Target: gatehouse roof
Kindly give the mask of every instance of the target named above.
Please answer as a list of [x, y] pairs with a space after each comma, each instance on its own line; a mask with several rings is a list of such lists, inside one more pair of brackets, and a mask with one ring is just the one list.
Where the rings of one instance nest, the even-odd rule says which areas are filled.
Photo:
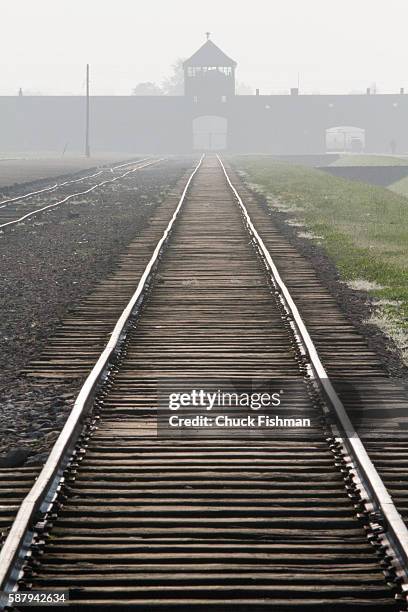
[[194, 67], [236, 67], [237, 63], [233, 59], [228, 56], [216, 45], [211, 40], [207, 40], [190, 58], [185, 61], [183, 65], [189, 67], [189, 66]]

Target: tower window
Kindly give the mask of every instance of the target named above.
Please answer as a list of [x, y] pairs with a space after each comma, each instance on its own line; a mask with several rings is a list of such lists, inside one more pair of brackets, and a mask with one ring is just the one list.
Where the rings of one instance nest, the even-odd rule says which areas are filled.
[[232, 68], [230, 67], [202, 66], [204, 67], [191, 67], [191, 66], [187, 68], [187, 77], [195, 77], [200, 75], [200, 73], [204, 73], [212, 71], [217, 71], [229, 77], [232, 73]]

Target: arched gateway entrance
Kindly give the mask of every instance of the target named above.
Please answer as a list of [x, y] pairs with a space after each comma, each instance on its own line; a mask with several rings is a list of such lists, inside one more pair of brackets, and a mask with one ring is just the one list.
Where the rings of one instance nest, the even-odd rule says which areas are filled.
[[326, 129], [326, 151], [331, 152], [350, 152], [361, 153], [365, 147], [365, 131], [363, 128], [352, 126], [337, 126]]
[[209, 151], [214, 150], [218, 151], [227, 149], [227, 119], [223, 117], [212, 115], [208, 115], [204, 116], [200, 116], [193, 120], [193, 150]]

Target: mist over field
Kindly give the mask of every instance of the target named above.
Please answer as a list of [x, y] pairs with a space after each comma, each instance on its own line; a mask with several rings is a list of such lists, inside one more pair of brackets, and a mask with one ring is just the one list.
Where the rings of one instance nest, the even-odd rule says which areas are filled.
[[92, 64], [92, 91], [98, 95], [128, 95], [138, 82], [151, 81], [160, 82], [168, 76], [172, 64], [179, 58], [184, 59], [204, 41], [204, 33], [210, 30], [214, 41], [229, 52], [239, 63], [238, 79], [266, 94], [283, 92], [297, 85], [299, 78], [302, 91], [309, 93], [339, 93], [362, 92], [375, 83], [379, 92], [395, 92], [408, 83], [403, 59], [406, 55], [406, 28], [408, 9], [405, 0], [345, 0], [337, 6], [325, 0], [254, 0], [250, 4], [211, 0], [205, 1], [204, 10], [196, 11], [189, 0], [152, 0], [142, 5], [131, 0], [102, 1], [64, 0], [16, 0], [2, 3], [2, 29], [0, 63], [1, 78], [0, 95], [15, 95], [21, 86], [27, 93], [50, 95], [76, 95], [84, 93], [84, 64]]
[[65, 605], [76, 612], [268, 612], [400, 612], [408, 606], [408, 140], [407, 0], [254, 0], [250, 3], [213, 0], [148, 0], [3, 0], [0, 21], [0, 612], [30, 604], [53, 611]]

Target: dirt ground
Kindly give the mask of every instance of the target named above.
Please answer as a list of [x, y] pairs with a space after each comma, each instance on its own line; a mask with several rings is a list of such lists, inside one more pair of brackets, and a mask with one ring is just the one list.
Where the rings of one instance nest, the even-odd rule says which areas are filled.
[[56, 208], [0, 234], [0, 275], [1, 279], [0, 312], [0, 465], [8, 465], [10, 448], [19, 451], [17, 459], [11, 459], [11, 468], [25, 459], [24, 454], [36, 447], [36, 461], [41, 463], [44, 454], [60, 430], [76, 395], [78, 383], [61, 384], [38, 388], [18, 373], [31, 360], [38, 357], [49, 336], [72, 306], [91, 291], [95, 285], [113, 271], [119, 256], [147, 223], [150, 216], [178, 180], [191, 165], [192, 161], [186, 158], [164, 162], [131, 175], [125, 180]]

